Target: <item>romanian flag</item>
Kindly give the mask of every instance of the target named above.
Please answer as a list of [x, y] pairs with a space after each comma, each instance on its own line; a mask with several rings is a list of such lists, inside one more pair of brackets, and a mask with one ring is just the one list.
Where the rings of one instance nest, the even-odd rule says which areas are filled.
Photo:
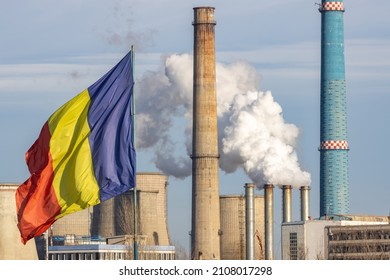
[[135, 186], [135, 161], [133, 110], [133, 94], [132, 51], [130, 51], [116, 66], [96, 82], [53, 113], [44, 125], [38, 138], [26, 154], [26, 162], [31, 175], [16, 191], [16, 204], [18, 225], [21, 235], [21, 239], [24, 244], [30, 239], [42, 234], [57, 220], [64, 216], [100, 203], [103, 201], [127, 191]]

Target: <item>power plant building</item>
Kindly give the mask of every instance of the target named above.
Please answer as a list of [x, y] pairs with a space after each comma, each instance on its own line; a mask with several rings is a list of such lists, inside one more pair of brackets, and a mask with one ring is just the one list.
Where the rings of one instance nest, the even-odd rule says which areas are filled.
[[191, 258], [196, 260], [203, 259], [207, 260], [220, 259], [220, 217], [219, 194], [219, 164], [218, 141], [217, 116], [216, 77], [215, 54], [215, 31], [214, 8], [210, 7], [198, 7], [194, 9], [194, 52], [193, 59], [194, 63], [193, 82], [193, 107], [192, 164], [192, 217], [191, 240]]
[[390, 224], [376, 224], [372, 225], [348, 226], [329, 226], [325, 228], [325, 253], [326, 251], [325, 259], [332, 260], [390, 260]]
[[343, 21], [344, 5], [343, 1], [334, 2], [334, 1], [323, 0], [319, 10], [321, 13], [321, 91], [320, 134], [320, 216], [335, 214], [345, 214], [349, 213], [349, 186], [348, 163], [348, 155], [349, 147], [347, 139], [347, 120], [346, 97], [345, 63], [344, 58], [344, 30]]
[[[86, 244], [67, 246], [49, 246], [48, 259], [51, 260], [133, 260], [133, 246], [126, 244], [107, 244], [98, 243], [94, 244]], [[138, 260], [175, 260], [175, 246], [143, 246], [139, 249]]]
[[389, 217], [381, 216], [362, 216], [340, 215], [328, 216], [327, 219], [302, 221], [286, 223], [282, 223], [282, 260], [288, 260], [357, 260], [390, 259], [390, 230]]

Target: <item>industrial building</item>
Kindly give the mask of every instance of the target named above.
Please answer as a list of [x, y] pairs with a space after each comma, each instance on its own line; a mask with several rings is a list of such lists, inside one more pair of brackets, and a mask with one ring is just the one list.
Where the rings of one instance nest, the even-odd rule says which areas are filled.
[[[117, 244], [114, 245], [110, 244], [89, 244], [85, 245], [61, 246], [49, 246], [48, 257], [49, 260], [134, 260], [133, 247], [129, 245]], [[144, 246], [138, 251], [138, 260], [175, 260], [175, 246]]]
[[333, 215], [325, 219], [312, 220], [284, 223], [282, 225], [282, 260], [355, 260], [390, 259], [390, 230], [389, 217], [383, 216], [360, 216], [338, 215]]
[[[281, 241], [282, 245], [281, 258], [284, 260], [332, 260], [386, 259], [390, 259], [390, 217], [386, 216], [375, 216], [342, 214], [326, 215], [317, 219], [313, 219], [310, 215], [310, 187], [306, 186], [300, 187], [300, 221], [292, 221], [292, 205], [291, 200], [293, 187], [286, 185], [281, 187], [282, 193], [282, 210]], [[273, 199], [266, 198], [266, 204], [272, 205]], [[266, 215], [265, 220], [272, 218]]]
[[346, 226], [327, 226], [325, 229], [325, 259], [334, 260], [390, 260], [390, 224], [376, 224], [374, 225]]

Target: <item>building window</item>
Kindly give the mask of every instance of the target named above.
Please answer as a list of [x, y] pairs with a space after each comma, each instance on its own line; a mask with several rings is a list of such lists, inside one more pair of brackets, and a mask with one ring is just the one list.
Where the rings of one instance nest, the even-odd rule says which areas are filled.
[[290, 232], [290, 260], [297, 260], [298, 258], [298, 250], [297, 237], [297, 233], [295, 232]]

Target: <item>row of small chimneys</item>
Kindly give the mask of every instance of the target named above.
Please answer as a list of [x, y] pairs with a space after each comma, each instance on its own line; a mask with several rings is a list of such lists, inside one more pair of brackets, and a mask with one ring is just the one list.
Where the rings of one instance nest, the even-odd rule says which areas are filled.
[[[265, 260], [274, 260], [273, 247], [273, 224], [274, 220], [273, 216], [273, 192], [274, 186], [271, 184], [264, 184], [264, 201], [265, 241]], [[246, 208], [246, 259], [250, 260], [254, 259], [254, 239], [253, 235], [254, 229], [254, 189], [255, 185], [250, 183], [245, 184]], [[284, 223], [292, 221], [292, 185], [284, 185], [281, 187], [283, 194], [283, 218], [282, 222]], [[301, 221], [305, 221], [310, 219], [309, 212], [310, 214], [310, 186], [300, 186]]]

